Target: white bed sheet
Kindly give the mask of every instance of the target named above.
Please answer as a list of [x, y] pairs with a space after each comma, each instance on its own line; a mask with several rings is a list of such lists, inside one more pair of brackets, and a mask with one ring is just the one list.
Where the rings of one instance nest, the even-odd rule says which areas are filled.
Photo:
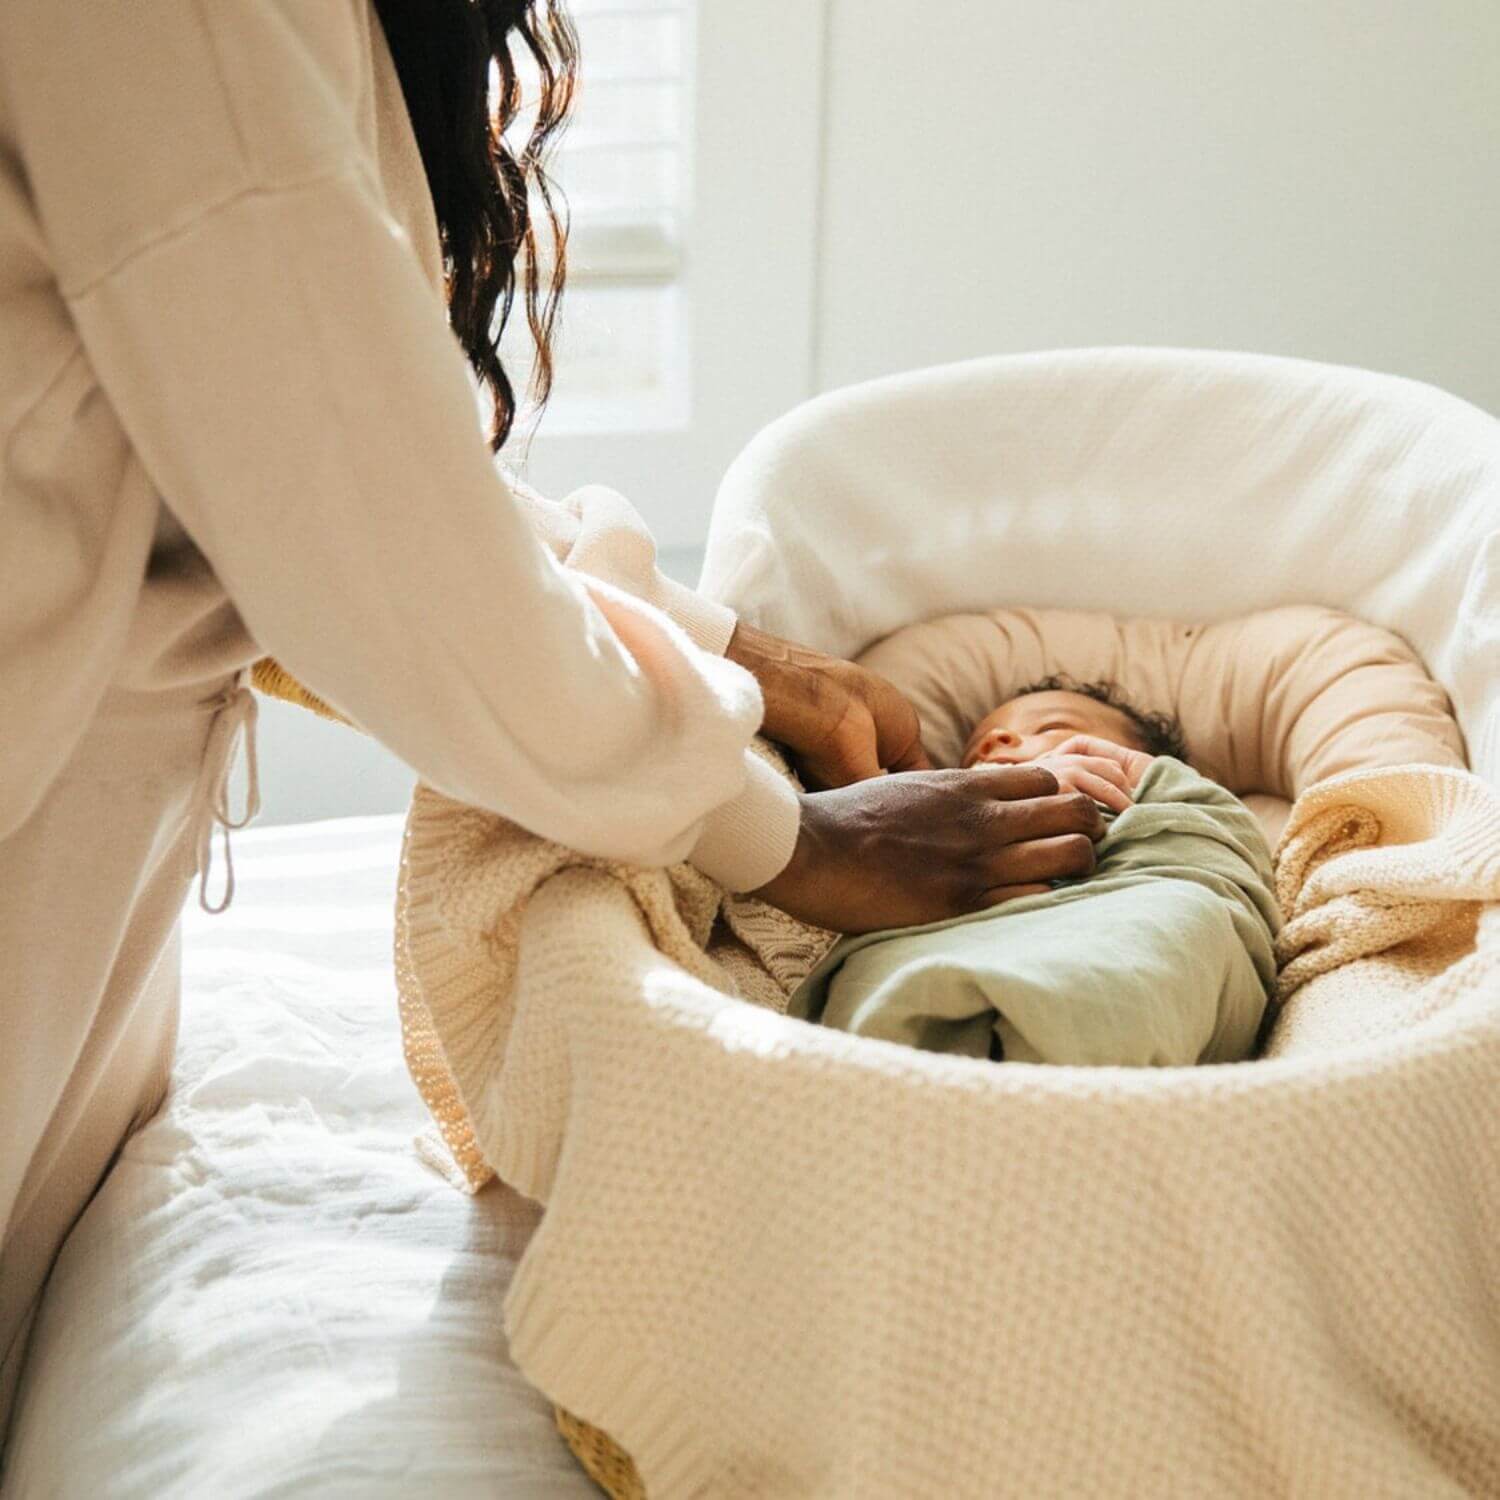
[[131, 1141], [61, 1253], [38, 1323], [12, 1443], [5, 1498], [315, 1496], [563, 1497], [597, 1495], [554, 1432], [549, 1405], [509, 1362], [500, 1299], [537, 1219], [532, 1205], [498, 1185], [470, 1200], [419, 1162], [411, 1143], [427, 1116], [403, 1066], [390, 955], [392, 906], [402, 819], [387, 816], [250, 831], [235, 838], [236, 902], [215, 919], [190, 906], [184, 922], [184, 1014], [172, 1089], [163, 1111]]

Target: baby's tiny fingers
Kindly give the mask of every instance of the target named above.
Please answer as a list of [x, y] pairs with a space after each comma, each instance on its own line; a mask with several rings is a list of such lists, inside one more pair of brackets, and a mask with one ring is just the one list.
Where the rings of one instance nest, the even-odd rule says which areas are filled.
[[1127, 811], [1134, 803], [1127, 792], [1104, 778], [1085, 772], [1080, 772], [1073, 780], [1073, 786], [1117, 813]]
[[1055, 746], [1049, 753], [1053, 755], [1078, 755], [1112, 759], [1116, 759], [1125, 752], [1124, 748], [1102, 738], [1077, 732]]
[[1153, 758], [1149, 753], [1134, 750], [1107, 740], [1079, 733], [1070, 737], [1053, 748], [1052, 755], [1077, 755], [1107, 759], [1122, 768], [1126, 774], [1128, 789], [1134, 790]]
[[1077, 766], [1079, 770], [1101, 777], [1120, 786], [1122, 790], [1129, 790], [1130, 784], [1128, 774], [1123, 766], [1115, 761], [1095, 756], [1069, 755], [1066, 763]]

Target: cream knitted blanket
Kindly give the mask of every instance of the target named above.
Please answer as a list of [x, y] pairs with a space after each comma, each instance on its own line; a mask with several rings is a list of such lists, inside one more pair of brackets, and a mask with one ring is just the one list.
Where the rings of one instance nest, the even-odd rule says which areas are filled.
[[497, 1174], [547, 1207], [504, 1308], [514, 1358], [541, 1390], [613, 1435], [635, 1459], [651, 1496], [1386, 1495], [1500, 1493], [1500, 797], [1469, 773], [1408, 767], [1338, 776], [1300, 798], [1279, 851], [1284, 1008], [1267, 1062], [1166, 1072], [1005, 1066], [910, 1051], [786, 1020], [778, 1001], [829, 941], [750, 902], [730, 901], [689, 868], [645, 872], [581, 858], [421, 788], [408, 821], [397, 938], [404, 1029], [411, 1069], [470, 1188]]

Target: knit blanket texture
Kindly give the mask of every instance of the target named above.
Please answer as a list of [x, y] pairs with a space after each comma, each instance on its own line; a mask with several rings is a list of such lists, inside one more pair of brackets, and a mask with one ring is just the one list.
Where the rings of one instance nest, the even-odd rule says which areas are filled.
[[439, 1129], [449, 1173], [472, 1192], [496, 1175], [547, 1206], [503, 1309], [513, 1358], [542, 1391], [622, 1445], [650, 1496], [1391, 1495], [1500, 1492], [1500, 795], [1466, 771], [1410, 766], [1339, 775], [1303, 793], [1277, 851], [1282, 1009], [1264, 1061], [1165, 1070], [1030, 1066], [930, 1054], [803, 1024], [778, 1012], [834, 939], [747, 898], [726, 896], [690, 867], [644, 871], [578, 855], [419, 787], [408, 820], [398, 907], [397, 964], [407, 1061]]

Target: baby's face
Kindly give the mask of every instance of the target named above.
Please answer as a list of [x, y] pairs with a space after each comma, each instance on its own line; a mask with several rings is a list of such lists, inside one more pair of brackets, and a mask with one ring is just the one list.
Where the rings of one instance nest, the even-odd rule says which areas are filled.
[[982, 763], [1019, 764], [1038, 759], [1075, 734], [1088, 734], [1140, 751], [1145, 748], [1132, 721], [1119, 710], [1078, 693], [1059, 690], [1028, 694], [1006, 701], [978, 723], [968, 740], [961, 763], [966, 768]]

